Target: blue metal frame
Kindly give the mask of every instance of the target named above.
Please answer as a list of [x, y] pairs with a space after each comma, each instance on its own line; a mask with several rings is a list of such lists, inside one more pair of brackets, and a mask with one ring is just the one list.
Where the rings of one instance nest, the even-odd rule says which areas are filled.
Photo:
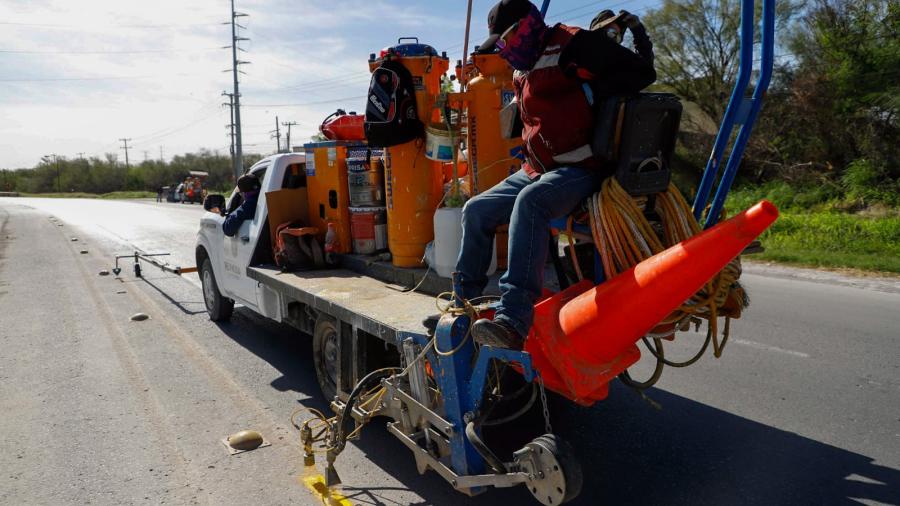
[[[453, 355], [442, 355], [430, 350], [428, 356], [437, 383], [443, 398], [444, 418], [453, 425], [453, 433], [450, 438], [451, 454], [450, 460], [453, 471], [460, 475], [475, 475], [485, 473], [485, 464], [483, 459], [469, 442], [465, 435], [466, 420], [475, 416], [481, 408], [485, 386], [489, 377], [489, 368], [492, 360], [520, 364], [526, 381], [532, 381], [535, 377], [530, 355], [526, 352], [482, 346], [476, 355], [475, 347], [468, 333], [471, 322], [468, 316], [445, 317], [440, 320], [435, 333], [435, 347], [445, 353], [460, 347]], [[415, 335], [417, 342], [422, 345], [428, 344], [425, 336]]]
[[713, 186], [719, 175], [723, 153], [730, 140], [735, 125], [742, 125], [733, 146], [704, 224], [704, 228], [709, 228], [717, 222], [726, 198], [732, 185], [771, 78], [774, 60], [775, 0], [763, 0], [761, 27], [761, 35], [762, 39], [760, 73], [751, 98], [745, 96], [752, 72], [755, 0], [741, 0], [741, 16], [740, 67], [735, 85], [693, 205], [693, 212], [696, 219], [700, 220], [706, 207]]

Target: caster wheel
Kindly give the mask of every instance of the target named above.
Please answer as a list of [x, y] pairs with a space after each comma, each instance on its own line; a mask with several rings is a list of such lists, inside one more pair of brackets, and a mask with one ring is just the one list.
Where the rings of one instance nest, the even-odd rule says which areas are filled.
[[559, 505], [576, 498], [582, 489], [583, 477], [581, 467], [570, 445], [554, 434], [545, 434], [528, 443], [523, 450], [529, 450], [521, 463], [535, 478], [524, 483], [532, 494], [541, 504], [549, 506]]

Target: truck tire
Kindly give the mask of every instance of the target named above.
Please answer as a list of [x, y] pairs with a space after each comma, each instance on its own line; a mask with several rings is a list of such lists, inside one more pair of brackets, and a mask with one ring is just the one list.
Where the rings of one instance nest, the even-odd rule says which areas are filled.
[[337, 393], [338, 370], [340, 366], [339, 345], [339, 329], [337, 321], [329, 315], [320, 313], [316, 321], [313, 339], [313, 357], [316, 374], [319, 385], [324, 397], [329, 402], [334, 399]]
[[213, 271], [209, 258], [205, 258], [202, 263], [200, 271], [200, 275], [205, 305], [210, 319], [215, 322], [228, 321], [232, 315], [234, 307], [234, 301], [221, 295]]

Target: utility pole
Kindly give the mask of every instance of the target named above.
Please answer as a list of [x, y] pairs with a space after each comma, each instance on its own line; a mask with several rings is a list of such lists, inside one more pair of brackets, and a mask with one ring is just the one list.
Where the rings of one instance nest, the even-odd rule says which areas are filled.
[[238, 28], [246, 29], [246, 27], [242, 26], [237, 23], [237, 18], [247, 16], [247, 14], [235, 11], [234, 0], [231, 0], [231, 19], [232, 43], [230, 47], [232, 51], [233, 95], [233, 120], [235, 131], [235, 149], [234, 166], [235, 180], [241, 176], [243, 171], [242, 158], [242, 144], [240, 110], [240, 98], [238, 74], [240, 71], [239, 66], [250, 62], [238, 60], [237, 54], [239, 50], [245, 51], [238, 46], [240, 41], [246, 41], [250, 38], [240, 37], [236, 34]]
[[291, 126], [296, 126], [299, 124], [296, 122], [285, 122], [281, 124], [287, 127], [286, 138], [286, 152], [291, 152]]
[[82, 160], [84, 159], [84, 152], [78, 152], [78, 158]]
[[281, 151], [280, 136], [281, 138], [278, 118], [276, 115], [275, 120], [275, 130], [269, 132], [273, 134], [271, 138], [276, 138], [276, 153], [280, 153]]
[[123, 142], [123, 146], [122, 147], [125, 151], [126, 165], [126, 169], [130, 169], [128, 150], [129, 149], [128, 142], [132, 140], [131, 138], [120, 138], [119, 140]]
[[230, 111], [230, 123], [225, 127], [230, 129], [229, 138], [230, 136], [230, 155], [232, 158], [233, 166], [235, 166], [235, 132], [234, 109], [234, 94], [223, 91], [221, 95], [229, 97], [229, 102], [221, 104], [224, 106], [228, 106]]
[[60, 172], [59, 159], [58, 155], [54, 154], [42, 156], [41, 160], [49, 165], [49, 164], [52, 159], [55, 164], [57, 175], [57, 193], [61, 193], [60, 176]]
[[146, 150], [141, 151], [143, 152], [144, 162], [147, 162], [149, 157], [148, 154], [149, 152]]
[[55, 154], [50, 155], [54, 158], [56, 167], [57, 177], [57, 193], [61, 193], [60, 177], [60, 173], [59, 156]]
[[160, 160], [160, 162], [164, 164], [164, 160], [163, 147], [161, 146], [159, 146]]

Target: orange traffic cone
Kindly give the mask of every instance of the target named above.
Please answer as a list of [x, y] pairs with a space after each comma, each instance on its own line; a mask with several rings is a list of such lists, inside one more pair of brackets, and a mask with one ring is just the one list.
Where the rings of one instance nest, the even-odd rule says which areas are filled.
[[776, 220], [779, 211], [769, 201], [762, 201], [746, 211], [652, 257], [623, 273], [566, 301], [561, 301], [557, 322], [537, 321], [532, 337], [540, 341], [540, 347], [555, 369], [555, 377], [563, 380], [568, 388], [567, 396], [584, 401], [595, 399], [612, 375], [636, 360], [635, 342], [687, 300]]

